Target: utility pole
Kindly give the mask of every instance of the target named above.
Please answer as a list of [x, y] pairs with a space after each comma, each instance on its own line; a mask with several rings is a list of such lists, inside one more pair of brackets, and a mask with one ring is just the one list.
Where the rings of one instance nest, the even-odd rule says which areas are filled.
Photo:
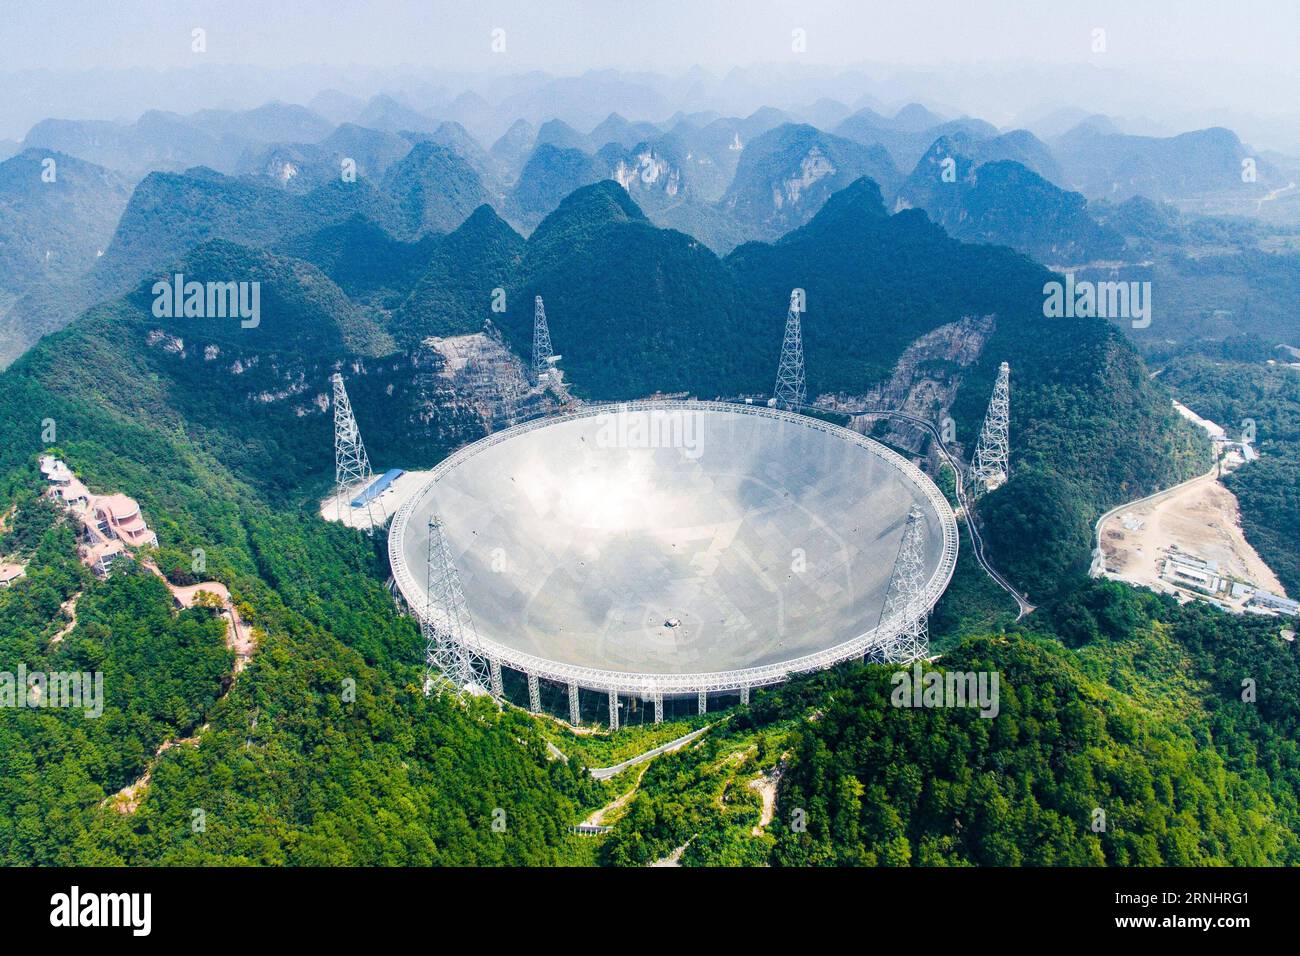
[[421, 628], [425, 643], [425, 694], [429, 693], [440, 678], [448, 680], [458, 693], [482, 693], [494, 690], [490, 663], [479, 650], [480, 642], [468, 608], [459, 574], [455, 566], [441, 520], [434, 513], [429, 522], [426, 588], [426, 605], [421, 616]]
[[540, 385], [549, 371], [553, 354], [549, 330], [542, 297], [538, 294], [535, 299], [533, 343], [533, 371], [535, 382]]
[[902, 616], [908, 618], [905, 627], [889, 644], [875, 650], [871, 655], [872, 660], [888, 663], [905, 663], [928, 656], [928, 613], [924, 608], [926, 583], [924, 575], [925, 533], [925, 518], [920, 509], [914, 507], [909, 514], [887, 589], [879, 624]]

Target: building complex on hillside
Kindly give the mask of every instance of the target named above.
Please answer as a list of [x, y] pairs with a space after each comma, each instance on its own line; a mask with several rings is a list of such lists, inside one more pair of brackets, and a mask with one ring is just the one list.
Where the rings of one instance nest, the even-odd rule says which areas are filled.
[[1205, 559], [1181, 550], [1174, 546], [1161, 561], [1160, 574], [1163, 579], [1176, 587], [1208, 597], [1214, 602], [1227, 609], [1276, 616], [1300, 615], [1300, 603], [1283, 595], [1274, 594], [1259, 587], [1253, 582], [1235, 578], [1222, 571], [1218, 562]]
[[81, 524], [80, 552], [82, 561], [101, 577], [106, 577], [115, 561], [128, 552], [143, 547], [157, 546], [157, 535], [147, 526], [137, 502], [124, 494], [93, 495], [61, 459], [44, 455], [40, 460], [41, 473], [49, 483], [47, 494], [51, 499], [60, 502]]

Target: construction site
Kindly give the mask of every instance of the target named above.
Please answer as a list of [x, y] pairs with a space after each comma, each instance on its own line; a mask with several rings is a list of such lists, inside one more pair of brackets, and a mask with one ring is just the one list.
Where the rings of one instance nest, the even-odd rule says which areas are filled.
[[1300, 604], [1289, 598], [1276, 576], [1244, 536], [1237, 499], [1221, 478], [1257, 456], [1250, 444], [1228, 439], [1223, 428], [1175, 402], [1178, 413], [1204, 430], [1215, 448], [1216, 466], [1204, 475], [1110, 511], [1097, 523], [1097, 550], [1092, 573], [1175, 596], [1181, 601], [1202, 600], [1231, 612], [1275, 615], [1300, 613]]

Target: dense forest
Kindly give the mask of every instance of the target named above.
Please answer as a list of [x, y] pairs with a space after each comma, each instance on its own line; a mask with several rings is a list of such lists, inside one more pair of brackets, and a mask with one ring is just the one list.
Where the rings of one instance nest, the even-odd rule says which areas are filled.
[[[862, 395], [886, 377], [916, 337], [968, 316], [992, 316], [993, 331], [975, 365], [961, 372], [954, 407], [958, 441], [973, 447], [999, 361], [1012, 363], [1013, 478], [980, 509], [991, 552], [1010, 579], [1037, 601], [1054, 595], [1089, 560], [1091, 524], [1104, 509], [1202, 471], [1209, 464], [1204, 443], [1169, 411], [1167, 391], [1148, 376], [1116, 328], [1101, 320], [1044, 319], [1040, 291], [1051, 273], [1009, 248], [957, 243], [915, 209], [889, 216], [874, 182], [861, 178], [832, 197], [811, 221], [773, 244], [747, 243], [723, 260], [689, 236], [654, 226], [618, 184], [605, 180], [574, 192], [524, 241], [484, 205], [449, 235], [406, 243], [355, 217], [278, 243], [276, 254], [215, 239], [193, 248], [175, 267], [194, 280], [243, 274], [263, 283], [262, 322], [257, 326], [152, 316], [149, 282], [97, 309], [27, 354], [15, 370], [64, 395], [94, 394], [127, 415], [188, 433], [244, 481], [282, 502], [301, 503], [328, 479], [328, 376], [341, 366], [373, 458], [412, 467], [432, 464], [457, 445], [482, 433], [482, 423], [458, 417], [456, 402], [439, 392], [442, 357], [420, 343], [426, 335], [472, 332], [491, 319], [525, 360], [531, 349], [533, 295], [544, 295], [555, 349], [575, 394], [599, 400], [682, 392], [708, 398], [769, 393], [790, 289], [805, 288], [808, 308], [803, 324], [810, 393]], [[507, 310], [492, 311], [497, 289]]]
[[[750, 707], [719, 723], [692, 748], [661, 758], [645, 770], [626, 814], [602, 849], [606, 863], [641, 864], [678, 852], [682, 865], [1275, 865], [1300, 863], [1299, 660], [1294, 644], [1280, 639], [1276, 621], [1235, 617], [1101, 581], [993, 636], [967, 638], [932, 666], [942, 672], [999, 674], [999, 712], [993, 720], [968, 707], [894, 707], [894, 669], [870, 664], [809, 676], [765, 693]], [[755, 781], [779, 779], [776, 805], [765, 827]], [[1247, 679], [1257, 695], [1243, 700]]]
[[[86, 719], [77, 711], [0, 709], [0, 859], [7, 863], [555, 864], [567, 859], [574, 840], [568, 833], [589, 780], [578, 765], [548, 760], [534, 723], [518, 714], [420, 694], [420, 635], [383, 589], [381, 559], [369, 540], [307, 517], [272, 512], [251, 489], [181, 436], [130, 421], [95, 402], [69, 402], [11, 373], [0, 378], [0, 484], [20, 506], [3, 545], [28, 561], [28, 576], [0, 595], [0, 651], [8, 669], [103, 671], [107, 703], [102, 718]], [[38, 488], [31, 414], [57, 421], [62, 452], [93, 489], [123, 490], [138, 497], [167, 550], [205, 549], [208, 577], [226, 582], [255, 629], [260, 644], [251, 664], [224, 692], [232, 659], [223, 644], [224, 625], [201, 608], [176, 614], [159, 579], [123, 570], [105, 582], [90, 580], [75, 559], [71, 526], [32, 501]], [[119, 813], [102, 802], [153, 767], [146, 797], [134, 813]], [[61, 642], [50, 639], [69, 622], [59, 604], [77, 592], [77, 624]], [[197, 734], [199, 743], [173, 746], [155, 761], [160, 744]], [[202, 810], [203, 829], [195, 831], [195, 810]]]
[[[1296, 657], [1273, 622], [1231, 619], [1080, 577], [1100, 510], [1205, 469], [1207, 452], [1116, 330], [1102, 322], [1044, 321], [1038, 304], [1045, 270], [1009, 250], [957, 244], [917, 213], [886, 216], [874, 184], [862, 179], [830, 200], [819, 217], [775, 244], [746, 244], [724, 261], [686, 235], [653, 227], [621, 190], [605, 182], [576, 193], [525, 242], [485, 210], [451, 236], [358, 261], [328, 247], [383, 239], [359, 221], [257, 251], [221, 238], [193, 247], [179, 262], [191, 278], [251, 275], [264, 283], [262, 325], [251, 330], [151, 316], [147, 282], [43, 341], [0, 377], [0, 552], [26, 564], [28, 576], [0, 594], [0, 651], [8, 668], [101, 670], [107, 708], [95, 721], [62, 711], [0, 710], [0, 859], [7, 863], [490, 864], [645, 863], [679, 852], [681, 863], [1297, 862]], [[900, 710], [889, 705], [890, 671], [865, 666], [805, 677], [724, 715], [695, 744], [598, 785], [583, 765], [621, 750], [623, 738], [563, 741], [569, 760], [554, 759], [552, 728], [513, 709], [420, 694], [421, 637], [384, 588], [386, 555], [378, 543], [317, 519], [314, 504], [331, 466], [327, 376], [342, 369], [374, 461], [429, 465], [483, 428], [434, 403], [440, 366], [419, 335], [472, 330], [500, 281], [510, 302], [500, 324], [520, 354], [527, 354], [533, 293], [545, 293], [556, 347], [581, 394], [604, 399], [683, 389], [704, 397], [768, 391], [790, 287], [807, 287], [809, 380], [814, 389], [861, 393], [880, 380], [914, 336], [967, 315], [996, 315], [995, 328], [952, 408], [961, 440], [973, 441], [999, 360], [1012, 362], [1013, 479], [979, 506], [993, 559], [1043, 607], [1023, 622], [966, 551], [932, 622], [940, 668], [1000, 672], [1003, 710], [995, 721], [961, 709]], [[257, 632], [258, 652], [234, 682], [221, 621], [204, 607], [176, 612], [160, 579], [126, 569], [102, 583], [75, 562], [72, 527], [40, 498], [36, 456], [53, 444], [93, 490], [135, 496], [161, 540], [157, 563], [178, 584], [196, 580], [188, 556], [202, 549], [208, 578], [224, 582]], [[607, 840], [583, 841], [568, 827], [635, 788]], [[149, 773], [136, 810], [120, 813], [112, 796]], [[1259, 684], [1254, 704], [1239, 700], [1244, 677]], [[1105, 836], [1090, 829], [1095, 808], [1110, 821]], [[1254, 515], [1288, 506], [1260, 497]]]
[[1013, 480], [982, 509], [991, 550], [1007, 575], [1036, 599], [1051, 597], [1088, 563], [1092, 523], [1106, 508], [1203, 472], [1211, 460], [1205, 442], [1170, 412], [1168, 393], [1147, 371], [1116, 327], [1100, 319], [1044, 319], [1041, 287], [1053, 274], [1009, 248], [957, 243], [915, 209], [889, 216], [877, 185], [864, 177], [832, 196], [810, 222], [773, 244], [746, 243], [722, 261], [683, 234], [654, 228], [623, 190], [606, 181], [575, 192], [530, 236], [520, 265], [525, 296], [514, 296], [503, 326], [521, 353], [530, 348], [532, 293], [545, 295], [555, 348], [578, 394], [604, 399], [683, 391], [703, 397], [769, 394], [790, 289], [804, 288], [807, 306], [803, 327], [809, 394], [861, 395], [887, 377], [908, 345], [927, 331], [968, 316], [994, 316], [995, 328], [974, 367], [965, 371], [953, 410], [959, 440], [973, 448], [999, 362], [1012, 366]]
[[1300, 445], [1277, 446], [1268, 458], [1257, 461], [1229, 476], [1225, 483], [1236, 495], [1241, 509], [1243, 529], [1248, 539], [1268, 564], [1290, 595], [1300, 594], [1300, 556], [1297, 552], [1297, 543], [1300, 539]]

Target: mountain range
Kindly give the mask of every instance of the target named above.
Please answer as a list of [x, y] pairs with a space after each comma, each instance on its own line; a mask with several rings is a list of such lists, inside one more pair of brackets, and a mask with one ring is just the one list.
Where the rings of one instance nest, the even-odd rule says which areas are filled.
[[[185, 116], [153, 111], [133, 123], [49, 120], [32, 127], [21, 156], [0, 166], [0, 189], [23, 236], [0, 246], [0, 362], [9, 361], [39, 337], [208, 238], [267, 248], [361, 216], [401, 243], [452, 232], [484, 203], [525, 236], [577, 189], [606, 179], [619, 183], [651, 223], [684, 233], [722, 256], [752, 240], [772, 241], [810, 221], [829, 196], [864, 175], [876, 182], [888, 209], [916, 208], [963, 241], [1005, 245], [1053, 267], [1082, 268], [1091, 263], [1142, 262], [1150, 251], [1148, 208], [1125, 206], [1126, 218], [1115, 219], [1114, 207], [1128, 199], [1180, 204], [1197, 223], [1195, 203], [1251, 204], [1283, 216], [1291, 203], [1278, 162], [1250, 153], [1227, 129], [1162, 138], [1123, 134], [1104, 118], [1088, 117], [1046, 142], [1025, 130], [1001, 131], [971, 116], [949, 119], [914, 103], [888, 116], [871, 105], [850, 106], [824, 98], [792, 110], [762, 108], [743, 118], [682, 111], [657, 124], [608, 111], [585, 132], [560, 119], [518, 119], [485, 150], [478, 138], [488, 127], [475, 96], [447, 100], [439, 118], [383, 93], [364, 101], [330, 90], [308, 108], [274, 102], [250, 111], [206, 110]], [[43, 201], [29, 164], [63, 147], [78, 181], [104, 184], [72, 193], [63, 211]], [[1160, 240], [1164, 249], [1201, 241], [1185, 228]], [[1254, 182], [1241, 182], [1242, 161], [1253, 160]], [[36, 234], [48, 237], [46, 250], [31, 245]]]
[[[444, 447], [446, 429], [427, 433], [429, 394], [419, 371], [431, 361], [424, 343], [429, 337], [474, 333], [491, 322], [525, 360], [531, 347], [533, 296], [545, 297], [555, 350], [575, 394], [600, 400], [682, 392], [706, 397], [765, 396], [771, 387], [790, 288], [804, 288], [808, 304], [804, 330], [810, 396], [864, 397], [891, 375], [913, 344], [932, 334], [965, 336], [972, 359], [932, 358], [933, 396], [920, 412], [955, 418], [960, 442], [973, 441], [999, 360], [1017, 368], [1016, 430], [1024, 469], [1000, 495], [1007, 503], [1024, 494], [1041, 505], [1040, 470], [1075, 491], [1057, 499], [1072, 519], [1050, 508], [1016, 516], [1016, 537], [1030, 519], [1061, 563], [1020, 566], [997, 521], [987, 529], [991, 547], [1007, 549], [1005, 564], [1032, 593], [1044, 593], [1087, 556], [1087, 509], [1112, 503], [1118, 488], [1153, 487], [1189, 457], [1177, 426], [1116, 330], [1103, 320], [1044, 320], [1040, 292], [1052, 273], [1010, 249], [953, 239], [917, 209], [890, 214], [878, 183], [863, 175], [831, 195], [811, 219], [772, 242], [745, 242], [724, 259], [687, 234], [655, 225], [624, 188], [606, 179], [575, 190], [524, 239], [484, 199], [449, 233], [431, 227], [427, 188], [389, 196], [364, 183], [332, 184], [305, 195], [208, 173], [154, 174], [138, 189], [100, 274], [132, 290], [68, 332], [113, 341], [136, 357], [101, 375], [101, 387], [130, 407], [179, 408], [216, 435], [227, 419], [253, 415], [276, 437], [236, 452], [248, 429], [230, 426], [226, 453], [266, 468], [275, 467], [260, 449], [301, 456], [329, 427], [317, 396], [330, 367], [341, 362], [362, 371], [353, 396], [359, 414], [377, 416], [368, 438], [376, 456]], [[150, 311], [152, 281], [179, 271], [190, 278], [261, 282], [263, 319], [254, 330], [182, 319], [158, 320]], [[395, 234], [334, 193], [364, 184], [365, 195], [401, 227]], [[1093, 410], [1088, 421], [1061, 431], [1052, 409], [1064, 400]], [[50, 353], [82, 350], [66, 335], [52, 339], [23, 368], [48, 366]], [[448, 161], [449, 151], [421, 141], [402, 162]], [[142, 374], [167, 391], [157, 399], [130, 384]], [[984, 331], [957, 332], [975, 318]]]
[[[1300, 383], [1294, 302], [1300, 294], [1300, 164], [1215, 128], [1171, 137], [1150, 121], [1024, 106], [1044, 96], [1030, 67], [993, 79], [963, 67], [970, 84], [942, 95], [1024, 116], [1008, 128], [902, 90], [938, 90], [940, 71], [835, 70], [832, 82], [790, 65], [668, 77], [649, 72], [434, 74], [417, 66], [387, 85], [365, 69], [269, 74], [286, 104], [194, 111], [190, 77], [209, 83], [208, 104], [247, 81], [213, 30], [215, 62], [173, 71], [80, 70], [76, 114], [127, 120], [48, 119], [0, 152], [0, 419], [0, 658], [31, 673], [103, 673], [102, 720], [68, 707], [0, 708], [0, 862], [12, 866], [644, 866], [1275, 866], [1300, 864], [1300, 658], [1291, 623], [1090, 577], [1098, 515], [1211, 470], [1213, 446], [1172, 408], [1173, 397], [1229, 428], [1258, 428], [1258, 459], [1227, 476], [1246, 536], [1289, 590], [1300, 580]], [[924, 470], [961, 513], [953, 577], [928, 618], [929, 654], [911, 670], [992, 680], [995, 715], [963, 706], [897, 707], [898, 665], [851, 661], [745, 695], [662, 700], [622, 695], [619, 731], [605, 732], [609, 695], [502, 668], [502, 702], [430, 684], [425, 633], [392, 595], [386, 540], [323, 518], [321, 501], [337, 483], [334, 375], [342, 376], [374, 471], [410, 469], [402, 484], [504, 426], [575, 405], [669, 396], [765, 405], [772, 393], [795, 289], [811, 416], [870, 436]], [[78, 560], [79, 526], [47, 494], [43, 454], [62, 458], [93, 493], [131, 496], [158, 544], [102, 581]], [[1080, 280], [1151, 282], [1151, 323], [1045, 315], [1044, 292], [1068, 271]], [[1002, 361], [1010, 365], [1009, 480], [973, 500], [958, 493]], [[2, 114], [25, 117], [59, 71], [8, 74]], [[560, 379], [531, 387], [535, 299], [541, 296]], [[1115, 30], [1116, 54], [1071, 74], [1121, 85], [1124, 36]], [[755, 553], [747, 571], [777, 582], [800, 566]], [[177, 590], [212, 581], [231, 595], [222, 612]], [[257, 304], [250, 317], [208, 310], [224, 289]], [[201, 309], [171, 308], [182, 282], [208, 286]], [[648, 8], [612, 16], [679, 29], [670, 11]], [[602, 781], [588, 771], [639, 755], [651, 758]], [[171, 108], [138, 115], [132, 82]], [[864, 413], [900, 408], [940, 431]], [[527, 55], [528, 37], [511, 28], [511, 52]], [[521, 472], [542, 508], [551, 493]], [[862, 527], [827, 529], [851, 542]]]
[[[808, 390], [832, 420], [885, 395], [935, 422], [952, 418], [953, 448], [972, 447], [1000, 361], [1012, 365], [1012, 478], [976, 506], [990, 559], [1041, 608], [1017, 624], [969, 554], [935, 623], [950, 662], [1009, 675], [1001, 730], [937, 707], [907, 725], [885, 701], [885, 672], [855, 667], [776, 688], [679, 758], [711, 761], [724, 745], [790, 757], [784, 800], [825, 801], [845, 842], [820, 823], [809, 836], [748, 845], [746, 862], [979, 862], [1294, 861], [1286, 783], [1261, 782], [1260, 763], [1293, 761], [1294, 661], [1273, 627], [1214, 618], [1087, 580], [1094, 521], [1104, 509], [1207, 470], [1208, 451], [1119, 329], [1103, 319], [1046, 319], [1041, 302], [1053, 258], [1105, 254], [1116, 241], [1168, 242], [1189, 228], [1163, 205], [1107, 204], [1102, 226], [1083, 200], [1002, 151], [1031, 145], [937, 136], [905, 177], [890, 151], [782, 119], [747, 139], [723, 193], [695, 192], [693, 148], [679, 132], [586, 148], [541, 141], [514, 180], [489, 185], [456, 128], [349, 134], [377, 147], [353, 182], [329, 172], [339, 155], [302, 150], [303, 183], [257, 164], [238, 176], [203, 167], [147, 174], [132, 193], [108, 248], [80, 278], [99, 298], [0, 373], [0, 478], [19, 495], [36, 482], [44, 418], [57, 420], [61, 449], [91, 483], [137, 496], [160, 534], [160, 566], [184, 570], [199, 547], [259, 630], [258, 654], [226, 692], [224, 658], [200, 670], [184, 655], [209, 637], [197, 615], [174, 612], [164, 586], [147, 574], [81, 582], [52, 522], [31, 577], [0, 609], [36, 608], [3, 631], [31, 654], [102, 660], [112, 673], [147, 675], [135, 711], [80, 739], [47, 721], [35, 740], [5, 721], [3, 812], [51, 806], [50, 828], [0, 828], [5, 859], [262, 863], [379, 862], [539, 864], [577, 858], [567, 827], [607, 801], [578, 758], [551, 761], [538, 723], [518, 711], [420, 693], [420, 634], [384, 591], [385, 556], [359, 535], [317, 519], [320, 496], [333, 482], [331, 374], [341, 373], [376, 466], [427, 467], [492, 428], [453, 387], [448, 336], [498, 339], [518, 367], [531, 359], [534, 296], [542, 295], [566, 384], [580, 399], [623, 400], [659, 393], [764, 401], [771, 393], [791, 289], [801, 288]], [[721, 770], [671, 761], [648, 768], [635, 803], [602, 850], [604, 862], [641, 862], [692, 841], [697, 787], [713, 813]], [[260, 322], [157, 314], [154, 282], [179, 273], [194, 281], [259, 283]], [[24, 760], [38, 742], [99, 756], [57, 787], [40, 789]], [[723, 210], [747, 232], [725, 255], [697, 236], [657, 221], [682, 209], [702, 218]], [[1102, 844], [1086, 826], [1097, 779], [1123, 794], [1117, 840]], [[560, 159], [524, 174], [538, 154], [597, 164], [593, 181], [545, 188]], [[1245, 717], [1236, 712], [1239, 672], [1266, 666], [1269, 695]], [[134, 815], [95, 808], [150, 767], [153, 775]], [[60, 648], [47, 639], [80, 586], [79, 623]], [[505, 842], [481, 823], [506, 799], [519, 826]], [[177, 845], [194, 806], [213, 806], [211, 832]], [[732, 859], [712, 835], [691, 844], [704, 861]], [[887, 437], [918, 459], [931, 451], [927, 435]], [[929, 779], [954, 802], [935, 812], [918, 795]], [[1174, 812], [1153, 791], [1185, 793], [1196, 811]], [[903, 134], [934, 119], [914, 110], [894, 120]], [[349, 711], [334, 690], [351, 677], [361, 692]], [[990, 635], [960, 644], [953, 618]], [[163, 741], [203, 734], [201, 746], [173, 746], [157, 761]], [[1015, 819], [1014, 847], [986, 820]], [[861, 828], [862, 806], [890, 810]], [[833, 767], [844, 801], [816, 768]], [[702, 131], [722, 119], [675, 122]], [[1147, 238], [1130, 234], [1159, 213]], [[158, 681], [172, 666], [189, 681]], [[926, 741], [952, 744], [936, 758]]]

